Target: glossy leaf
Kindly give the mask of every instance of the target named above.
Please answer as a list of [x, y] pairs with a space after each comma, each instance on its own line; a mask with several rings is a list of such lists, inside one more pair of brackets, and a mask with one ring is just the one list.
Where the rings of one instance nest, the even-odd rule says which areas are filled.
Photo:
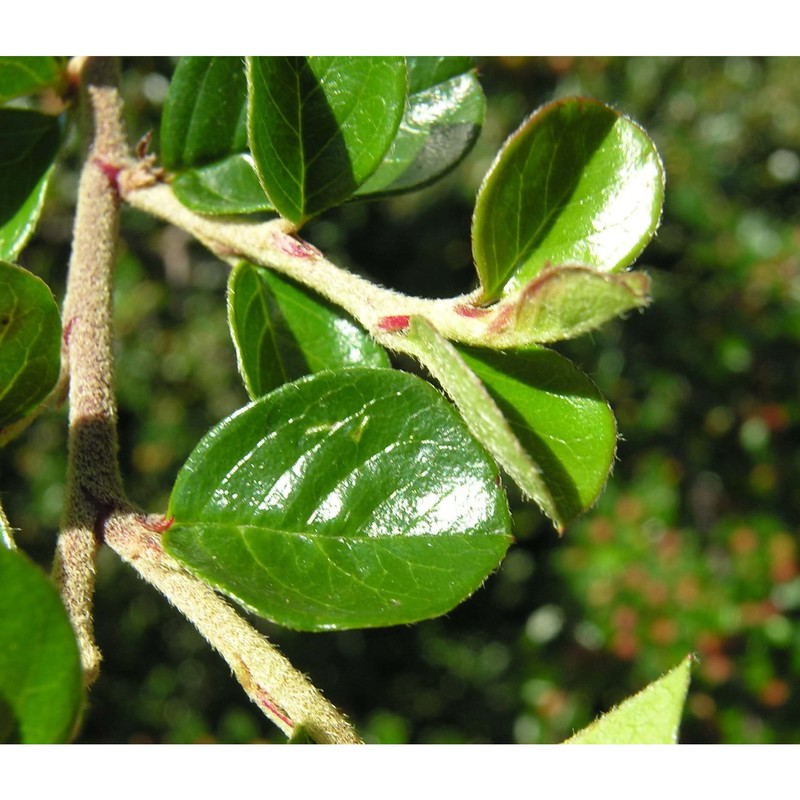
[[443, 83], [454, 77], [471, 72], [476, 68], [472, 58], [465, 56], [426, 56], [424, 57], [407, 57], [408, 81], [408, 92], [410, 97], [423, 92], [430, 88]]
[[476, 374], [493, 398], [520, 444], [542, 471], [542, 477], [555, 504], [559, 521], [566, 523], [590, 507], [602, 491], [613, 462], [617, 436], [615, 420], [610, 408], [594, 384], [568, 360], [552, 350], [537, 348], [508, 353], [458, 346], [458, 350], [469, 368]]
[[674, 669], [567, 740], [565, 744], [677, 744], [679, 727], [689, 685], [692, 657], [687, 657]]
[[251, 398], [256, 398], [269, 392], [285, 383], [313, 372], [353, 366], [390, 367], [387, 353], [361, 328], [340, 310], [302, 287], [268, 270], [242, 261], [231, 273], [228, 286], [228, 311], [229, 325], [237, 353], [239, 369]]
[[407, 59], [409, 88], [407, 106], [393, 143], [378, 169], [356, 193], [360, 196], [389, 194], [408, 191], [431, 183], [453, 168], [472, 147], [480, 130], [485, 112], [485, 98], [470, 59], [462, 57], [415, 57]]
[[30, 56], [0, 56], [0, 104], [12, 99], [41, 91], [49, 87], [58, 85], [62, 79], [62, 73], [58, 60], [52, 57]]
[[59, 311], [51, 292], [43, 281], [26, 270], [0, 261], [0, 429], [26, 415], [47, 396], [54, 386], [59, 374], [60, 364], [61, 328]]
[[237, 214], [247, 214], [273, 210], [259, 181], [253, 166], [252, 158], [246, 153], [231, 155], [205, 166], [186, 170], [175, 177], [171, 184], [174, 193], [183, 204], [197, 213], [214, 215]]
[[190, 57], [181, 59], [172, 80], [162, 119], [162, 158], [169, 169], [178, 171], [172, 182], [173, 191], [181, 202], [195, 212], [205, 214], [246, 214], [272, 210], [257, 176], [247, 144], [247, 128], [246, 124], [247, 90], [244, 59], [235, 57]]
[[532, 498], [557, 526], [562, 527], [558, 509], [540, 469], [522, 445], [502, 412], [481, 381], [469, 367], [454, 346], [443, 337], [424, 319], [412, 316], [402, 349], [415, 356], [439, 383], [458, 408], [472, 433], [494, 457], [528, 497]]
[[242, 153], [247, 150], [246, 111], [247, 100], [244, 60], [238, 57], [185, 57], [180, 60], [171, 81], [163, 112], [161, 130], [161, 152], [164, 165], [171, 170], [176, 170], [207, 165], [230, 155]]
[[27, 743], [56, 743], [68, 740], [76, 725], [82, 701], [82, 677], [79, 654], [72, 628], [58, 594], [44, 575], [20, 553], [0, 547], [0, 741]]
[[582, 265], [607, 273], [631, 264], [651, 238], [659, 223], [664, 191], [664, 177], [660, 157], [648, 136], [636, 123], [608, 107], [588, 99], [566, 99], [547, 105], [535, 112], [504, 145], [483, 181], [476, 203], [472, 226], [473, 252], [485, 302], [517, 292], [548, 265]]
[[496, 348], [514, 348], [565, 340], [598, 328], [606, 322], [629, 311], [647, 306], [650, 301], [648, 276], [640, 272], [606, 274], [584, 267], [562, 267], [545, 269], [516, 295], [502, 301], [493, 308], [493, 317], [485, 332], [485, 346]]
[[30, 236], [41, 212], [47, 185], [60, 142], [61, 131], [58, 118], [32, 111], [20, 109], [0, 109], [0, 259], [9, 260], [14, 259]]
[[378, 167], [395, 137], [405, 106], [407, 84], [405, 59], [381, 57], [256, 57], [248, 59], [249, 115], [248, 126], [250, 146], [260, 180], [274, 208], [285, 218], [297, 224], [348, 199]]
[[445, 613], [475, 591], [500, 561], [510, 543], [508, 511], [495, 464], [469, 434], [456, 412], [432, 387], [414, 376], [393, 370], [354, 368], [337, 372], [323, 372], [285, 386], [245, 407], [212, 430], [200, 443], [178, 475], [168, 511], [176, 520], [165, 536], [165, 547], [191, 570], [250, 609], [285, 626], [308, 630], [384, 626], [411, 622]]

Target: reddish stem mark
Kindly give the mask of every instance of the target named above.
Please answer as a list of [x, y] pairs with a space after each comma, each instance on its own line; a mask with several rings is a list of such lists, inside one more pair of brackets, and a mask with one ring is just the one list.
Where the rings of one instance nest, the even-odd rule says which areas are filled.
[[456, 313], [462, 316], [470, 318], [476, 318], [484, 316], [487, 314], [491, 313], [490, 309], [461, 304], [454, 307]]
[[106, 176], [114, 187], [118, 189], [117, 180], [122, 168], [120, 165], [113, 164], [103, 160], [102, 158], [94, 157], [93, 162]]
[[516, 309], [514, 305], [510, 304], [503, 307], [496, 313], [496, 317], [489, 325], [489, 333], [498, 334], [504, 331], [508, 325], [510, 320]]
[[269, 712], [282, 721], [290, 728], [294, 728], [295, 726], [293, 721], [275, 705], [270, 696], [263, 689], [257, 689], [256, 692], [258, 703], [262, 706]]
[[321, 252], [308, 243], [298, 238], [279, 233], [275, 238], [276, 245], [284, 252], [294, 257], [301, 258], [311, 258], [321, 256]]
[[409, 315], [395, 315], [391, 316], [386, 316], [380, 319], [377, 326], [382, 330], [388, 332], [393, 332], [404, 331], [409, 327], [410, 321]]
[[175, 520], [174, 516], [168, 518], [157, 515], [152, 516], [148, 515], [144, 515], [140, 517], [140, 521], [143, 527], [153, 532], [162, 533], [171, 527]]
[[68, 348], [71, 333], [73, 326], [78, 318], [79, 317], [72, 317], [64, 328], [62, 334], [62, 341], [64, 346]]

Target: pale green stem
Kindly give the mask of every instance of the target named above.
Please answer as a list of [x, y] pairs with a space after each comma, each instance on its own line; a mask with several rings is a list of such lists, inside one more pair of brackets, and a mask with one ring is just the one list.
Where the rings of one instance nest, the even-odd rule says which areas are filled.
[[349, 313], [378, 341], [392, 349], [405, 350], [398, 332], [403, 330], [402, 318], [416, 315], [428, 319], [445, 338], [471, 344], [486, 343], [489, 330], [500, 309], [478, 309], [474, 306], [478, 293], [446, 299], [429, 299], [408, 296], [379, 286], [332, 263], [313, 247], [293, 235], [293, 225], [282, 219], [261, 222], [233, 221], [229, 218], [204, 216], [192, 212], [177, 199], [169, 186], [154, 179], [148, 183], [143, 178], [142, 164], [137, 164], [123, 171], [120, 183], [123, 197], [130, 205], [181, 228], [203, 243], [220, 258], [233, 265], [244, 259], [270, 268], [312, 289]]

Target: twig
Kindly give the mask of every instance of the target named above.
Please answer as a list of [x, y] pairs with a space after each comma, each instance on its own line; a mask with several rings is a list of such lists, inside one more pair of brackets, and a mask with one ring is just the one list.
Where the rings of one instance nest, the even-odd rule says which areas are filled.
[[87, 136], [91, 140], [80, 181], [71, 260], [63, 315], [65, 323], [63, 359], [69, 370], [69, 462], [64, 520], [58, 544], [54, 572], [79, 641], [86, 685], [90, 685], [97, 675], [101, 656], [94, 641], [91, 615], [96, 550], [103, 540], [163, 594], [190, 620], [230, 665], [243, 688], [264, 713], [289, 735], [300, 725], [318, 742], [355, 743], [360, 741], [352, 726], [284, 656], [202, 581], [190, 575], [162, 549], [157, 531], [132, 509], [125, 496], [117, 459], [117, 422], [111, 342], [112, 281], [119, 220], [120, 188], [152, 183], [147, 160], [133, 162], [127, 146], [115, 63], [109, 59], [73, 60], [70, 70], [80, 86]]
[[136, 514], [122, 513], [112, 515], [105, 524], [105, 542], [184, 614], [227, 662], [252, 701], [288, 736], [301, 724], [318, 743], [359, 743], [360, 739], [351, 725], [322, 695], [268, 640], [257, 632], [204, 582], [190, 575], [162, 548], [159, 535]]
[[80, 59], [71, 63], [71, 70], [79, 82], [84, 134], [89, 145], [80, 180], [63, 317], [65, 325], [63, 359], [69, 370], [69, 454], [65, 508], [53, 572], [77, 635], [86, 685], [90, 685], [97, 676], [101, 655], [94, 641], [91, 610], [94, 587], [94, 561], [98, 543], [95, 532], [99, 516], [126, 505], [117, 459], [117, 442], [111, 330], [112, 281], [119, 222], [119, 199], [115, 184], [99, 165], [105, 159], [122, 159], [128, 156], [120, 110], [115, 61], [108, 59]]
[[334, 264], [312, 246], [295, 237], [293, 226], [282, 218], [260, 223], [205, 216], [194, 213], [179, 202], [169, 185], [155, 180], [146, 185], [141, 179], [126, 181], [128, 174], [141, 176], [141, 166], [120, 171], [120, 186], [123, 199], [132, 206], [172, 224], [191, 234], [222, 260], [231, 264], [246, 259], [279, 272], [317, 292], [349, 313], [379, 342], [394, 350], [404, 350], [402, 340], [392, 334], [404, 329], [410, 316], [419, 315], [429, 320], [445, 338], [472, 344], [485, 344], [492, 322], [500, 312], [498, 308], [482, 309], [475, 306], [479, 292], [447, 299], [431, 299], [409, 296], [379, 286]]

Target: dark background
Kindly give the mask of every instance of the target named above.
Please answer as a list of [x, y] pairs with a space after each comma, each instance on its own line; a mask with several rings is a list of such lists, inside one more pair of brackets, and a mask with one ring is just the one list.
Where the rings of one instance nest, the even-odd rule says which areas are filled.
[[[306, 635], [257, 623], [357, 726], [370, 742], [558, 742], [692, 653], [698, 654], [680, 738], [686, 742], [800, 742], [800, 647], [797, 533], [800, 502], [798, 343], [800, 336], [800, 60], [740, 58], [507, 58], [478, 60], [488, 99], [488, 118], [476, 149], [456, 171], [436, 186], [389, 202], [347, 205], [310, 224], [303, 235], [334, 260], [408, 293], [446, 297], [475, 287], [468, 236], [475, 192], [499, 145], [534, 108], [556, 97], [584, 93], [611, 104], [643, 124], [660, 149], [667, 173], [666, 205], [660, 232], [637, 264], [653, 276], [655, 301], [650, 309], [559, 347], [593, 377], [612, 403], [622, 436], [615, 468], [600, 504], [558, 538], [538, 512], [511, 492], [517, 541], [501, 568], [473, 598], [445, 617], [406, 628]], [[225, 321], [226, 268], [180, 232], [125, 210], [115, 299], [122, 463], [131, 497], [150, 511], [164, 511], [175, 473], [205, 430], [245, 402]], [[91, 692], [81, 742], [280, 742], [283, 737], [249, 702], [224, 663], [167, 603], [105, 549], [98, 562], [96, 625], [104, 660], [102, 675]], [[52, 558], [65, 475], [65, 415], [52, 412], [0, 454], [4, 506], [22, 547], [45, 564]], [[78, 163], [73, 154], [59, 171], [39, 234], [19, 259], [63, 293]], [[133, 58], [122, 63], [132, 136], [156, 130], [173, 60]]]

